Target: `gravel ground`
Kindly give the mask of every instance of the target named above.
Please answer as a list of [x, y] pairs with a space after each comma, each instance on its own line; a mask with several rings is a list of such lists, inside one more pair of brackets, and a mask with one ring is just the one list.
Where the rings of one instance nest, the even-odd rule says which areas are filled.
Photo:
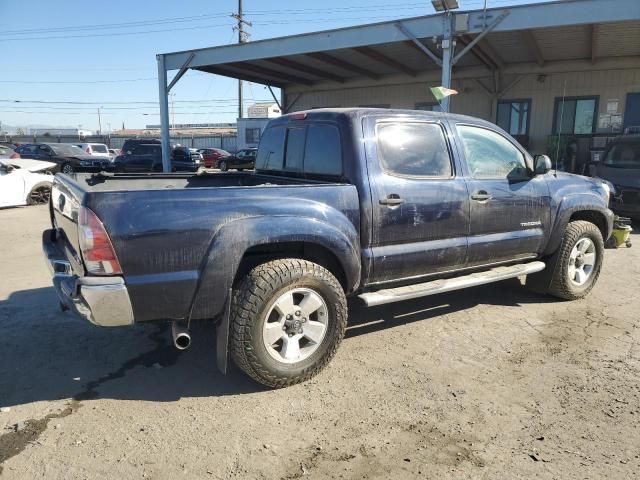
[[349, 332], [335, 359], [323, 373], [307, 383], [276, 391], [265, 390], [235, 370], [223, 377], [215, 368], [214, 329], [206, 324], [194, 329], [194, 346], [184, 353], [173, 350], [166, 325], [102, 330], [60, 311], [40, 251], [40, 237], [49, 220], [46, 206], [0, 210], [0, 408], [0, 477], [9, 479], [152, 478], [459, 478], [636, 478], [640, 469], [640, 343], [639, 314], [640, 246], [606, 252], [604, 271], [594, 291], [584, 301], [562, 302], [528, 292], [516, 280], [373, 309], [351, 308]]

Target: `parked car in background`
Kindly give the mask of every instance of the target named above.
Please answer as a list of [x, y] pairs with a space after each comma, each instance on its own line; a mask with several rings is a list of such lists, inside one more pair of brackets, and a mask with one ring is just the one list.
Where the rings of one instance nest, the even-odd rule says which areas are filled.
[[46, 161], [56, 163], [60, 171], [67, 174], [71, 174], [77, 171], [86, 172], [96, 172], [110, 169], [110, 163], [107, 157], [96, 157], [89, 155], [75, 144], [55, 143], [33, 143], [20, 146], [16, 151], [22, 158]]
[[198, 149], [194, 148], [189, 148], [189, 150], [191, 157], [195, 160], [193, 161], [198, 161], [201, 166], [203, 166], [204, 162], [203, 161], [203, 156]]
[[[142, 143], [138, 143], [114, 159], [113, 165], [113, 169], [117, 172], [137, 173], [148, 172], [162, 172], [162, 146], [156, 143], [146, 144]], [[195, 172], [200, 168], [201, 164], [200, 160], [192, 155], [188, 147], [176, 147], [171, 150], [172, 154], [172, 171], [178, 171]]]
[[32, 160], [26, 160], [18, 158], [6, 159], [0, 158], [0, 207], [41, 204], [46, 204], [49, 200], [54, 175], [44, 173], [56, 167], [55, 163]]
[[12, 159], [20, 158], [20, 157], [19, 153], [14, 150], [18, 147], [12, 148], [12, 147], [0, 144], [0, 158], [1, 160]]
[[216, 148], [205, 148], [199, 150], [203, 157], [204, 168], [219, 168], [218, 164], [221, 159], [225, 157], [229, 157], [231, 154], [225, 150]]
[[109, 155], [109, 157], [111, 161], [115, 161], [114, 160], [118, 155], [120, 155], [120, 149], [110, 148], [108, 149]]
[[595, 166], [594, 176], [610, 182], [614, 188], [614, 193], [611, 198], [610, 207], [616, 214], [633, 218], [635, 220], [640, 220], [640, 135], [621, 136], [609, 143], [601, 158], [600, 162]]
[[2, 146], [10, 148], [14, 150], [20, 145], [18, 144], [11, 143], [9, 142], [0, 142], [0, 146]]
[[80, 148], [88, 155], [105, 157], [109, 157], [109, 150], [106, 144], [92, 143], [83, 143], [81, 144], [75, 144]]
[[226, 171], [230, 169], [236, 169], [240, 171], [247, 169], [254, 169], [258, 148], [249, 148], [247, 149], [240, 150], [234, 154], [220, 159], [218, 163], [218, 168], [223, 171]]
[[142, 145], [150, 145], [154, 144], [157, 145], [161, 145], [161, 141], [158, 139], [144, 139], [138, 138], [136, 139], [127, 139], [120, 150], [120, 154], [124, 155], [132, 153], [135, 146]]

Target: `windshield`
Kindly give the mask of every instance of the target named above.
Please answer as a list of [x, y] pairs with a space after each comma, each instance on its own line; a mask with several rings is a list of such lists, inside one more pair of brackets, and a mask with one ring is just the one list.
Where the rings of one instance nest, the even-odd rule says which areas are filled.
[[627, 142], [615, 145], [609, 150], [603, 162], [605, 166], [616, 168], [621, 168], [636, 169], [640, 168], [640, 142]]
[[74, 145], [61, 144], [57, 144], [51, 145], [50, 143], [49, 147], [50, 146], [57, 155], [70, 156], [85, 155], [85, 152], [80, 148]]

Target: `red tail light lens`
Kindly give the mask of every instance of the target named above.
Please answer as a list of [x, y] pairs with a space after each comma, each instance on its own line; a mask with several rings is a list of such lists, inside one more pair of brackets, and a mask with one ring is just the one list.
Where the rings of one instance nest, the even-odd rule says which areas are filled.
[[79, 211], [79, 240], [81, 252], [88, 272], [97, 275], [106, 275], [121, 274], [122, 270], [114, 250], [110, 239], [102, 223], [93, 211], [85, 207], [81, 207]]
[[91, 154], [91, 150], [90, 147], [87, 147], [85, 150], [85, 151], [87, 154]]

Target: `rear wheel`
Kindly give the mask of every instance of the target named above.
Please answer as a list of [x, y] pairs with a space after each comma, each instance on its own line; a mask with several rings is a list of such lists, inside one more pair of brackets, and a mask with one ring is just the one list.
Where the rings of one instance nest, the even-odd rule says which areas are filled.
[[347, 319], [346, 297], [338, 281], [328, 270], [311, 262], [295, 259], [283, 259], [269, 262], [254, 268], [242, 281], [234, 293], [231, 310], [230, 353], [236, 365], [256, 381], [270, 387], [282, 387], [305, 381], [320, 372], [333, 357], [344, 335]]
[[36, 185], [31, 189], [27, 198], [27, 205], [33, 205], [46, 204], [49, 202], [51, 191], [51, 184], [42, 182]]
[[62, 167], [61, 171], [65, 174], [72, 174], [75, 172], [74, 168], [71, 164], [67, 163], [65, 163]]

